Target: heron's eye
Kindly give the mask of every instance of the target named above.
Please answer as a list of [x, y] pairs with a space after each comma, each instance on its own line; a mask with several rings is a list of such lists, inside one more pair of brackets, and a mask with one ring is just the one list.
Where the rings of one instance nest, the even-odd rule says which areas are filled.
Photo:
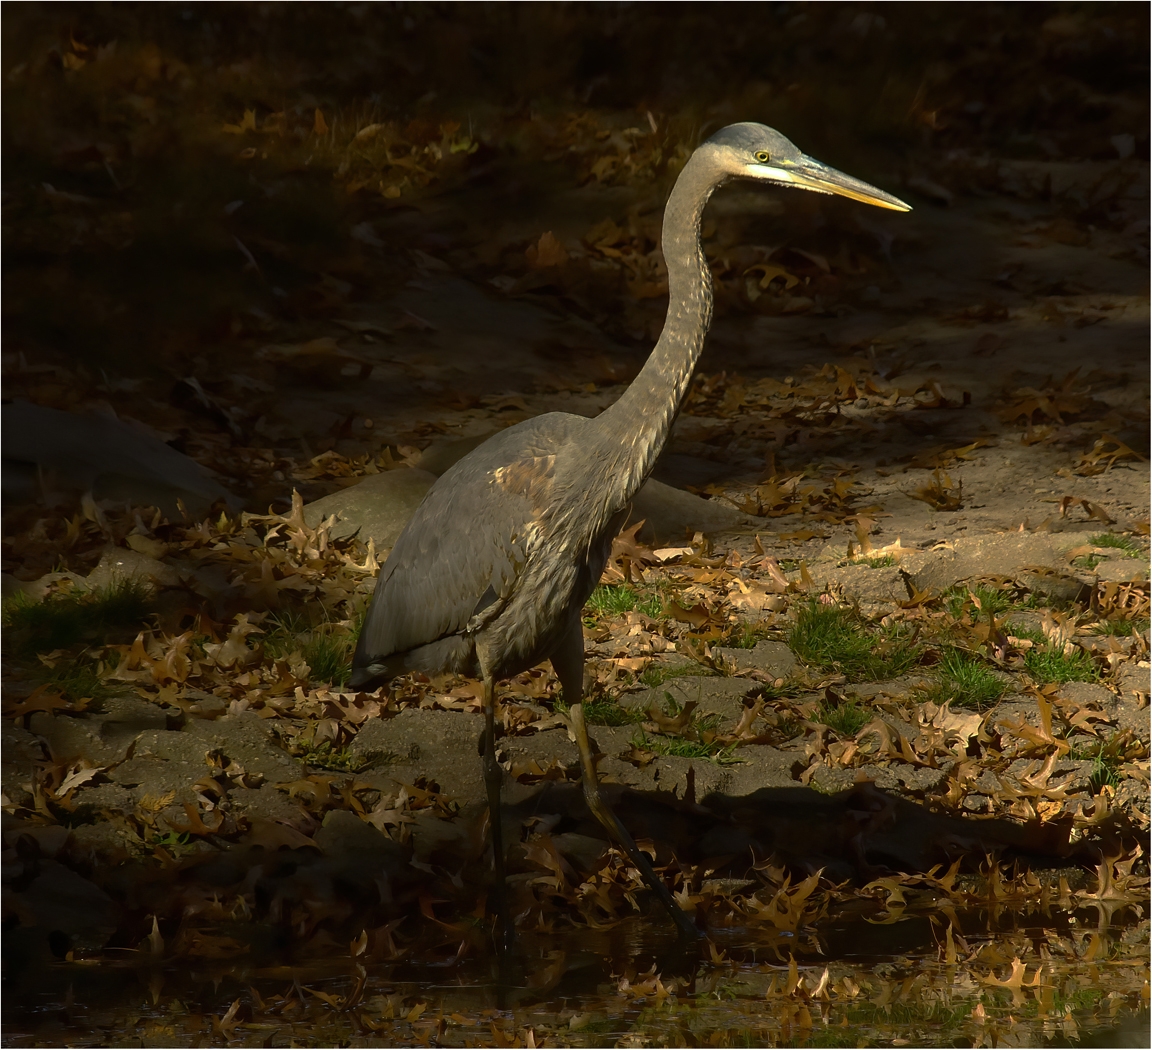
[[758, 151], [755, 155], [756, 161], [760, 163], [766, 163], [770, 161], [770, 154], [766, 151]]

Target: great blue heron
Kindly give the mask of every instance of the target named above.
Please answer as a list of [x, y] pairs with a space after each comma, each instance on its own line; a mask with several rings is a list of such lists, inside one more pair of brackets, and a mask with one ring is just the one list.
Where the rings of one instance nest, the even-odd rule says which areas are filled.
[[503, 430], [469, 453], [439, 478], [411, 518], [383, 566], [354, 656], [351, 687], [371, 687], [405, 672], [456, 672], [482, 678], [484, 723], [481, 745], [496, 872], [496, 913], [501, 914], [504, 879], [500, 804], [502, 777], [495, 746], [495, 690], [497, 682], [549, 659], [560, 681], [580, 755], [584, 798], [593, 814], [626, 852], [685, 937], [699, 934], [601, 794], [582, 710], [584, 649], [581, 610], [603, 573], [613, 540], [628, 516], [629, 504], [657, 461], [680, 407], [708, 331], [712, 310], [712, 278], [701, 244], [701, 214], [712, 192], [730, 178], [749, 178], [842, 196], [892, 210], [910, 210], [901, 200], [805, 156], [785, 136], [759, 123], [726, 126], [695, 150], [679, 176], [666, 204], [661, 245], [668, 272], [669, 306], [663, 331], [642, 371], [619, 399], [596, 418], [550, 412]]

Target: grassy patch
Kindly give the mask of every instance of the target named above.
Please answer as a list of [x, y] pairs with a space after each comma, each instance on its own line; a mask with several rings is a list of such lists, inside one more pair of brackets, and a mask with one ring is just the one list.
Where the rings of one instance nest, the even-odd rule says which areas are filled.
[[[994, 587], [978, 584], [970, 590], [980, 603], [979, 613], [986, 615], [989, 610], [998, 617], [1013, 605], [1011, 592]], [[965, 606], [971, 602], [968, 586], [955, 586], [944, 593], [945, 604], [953, 618], [959, 618], [963, 613]]]
[[310, 669], [309, 681], [314, 684], [328, 684], [344, 687], [350, 677], [352, 656], [358, 632], [351, 632], [336, 624], [326, 622], [311, 627], [301, 612], [295, 610], [281, 614], [269, 621], [272, 626], [264, 638], [265, 650], [274, 659], [285, 658], [294, 653], [299, 653]]
[[892, 555], [880, 555], [880, 556], [864, 558], [858, 560], [857, 564], [863, 564], [871, 568], [889, 567], [897, 564], [897, 559]]
[[993, 705], [1006, 691], [1007, 685], [998, 675], [975, 655], [959, 649], [950, 648], [945, 650], [938, 666], [939, 681], [929, 692], [929, 698], [939, 703], [948, 700], [961, 707], [982, 711]]
[[68, 700], [77, 701], [87, 698], [101, 700], [113, 695], [113, 691], [102, 682], [93, 663], [83, 658], [73, 660], [62, 660], [52, 667], [41, 665], [33, 669], [31, 673], [35, 681], [49, 685]]
[[1078, 648], [1067, 654], [1051, 647], [1041, 632], [1025, 630], [1018, 632], [1017, 637], [1026, 638], [1034, 643], [1034, 647], [1024, 653], [1025, 670], [1033, 679], [1042, 684], [1070, 682], [1094, 682], [1099, 680], [1099, 670], [1089, 654]]
[[844, 701], [836, 705], [822, 704], [818, 713], [818, 720], [844, 738], [853, 738], [871, 719], [873, 715], [853, 701]]
[[305, 640], [301, 650], [302, 655], [310, 670], [310, 683], [327, 683], [340, 686], [346, 685], [350, 676], [354, 642], [352, 636], [345, 634], [336, 634], [330, 631], [317, 630], [311, 633]]
[[[593, 700], [585, 700], [582, 705], [585, 722], [592, 725], [611, 726], [618, 726], [639, 724], [647, 718], [644, 711], [636, 707], [626, 707], [614, 700], [597, 698]], [[554, 705], [556, 712], [566, 715], [571, 708], [562, 698], [558, 698]]]
[[1094, 547], [1114, 549], [1129, 557], [1139, 557], [1142, 552], [1139, 544], [1132, 537], [1108, 533], [1091, 536], [1089, 541]]
[[677, 737], [663, 737], [649, 738], [644, 734], [640, 734], [630, 741], [635, 748], [667, 756], [711, 761], [721, 764], [732, 764], [738, 761], [734, 756], [735, 745], [723, 745], [715, 741], [708, 742]]
[[1103, 786], [1109, 786], [1114, 789], [1118, 787], [1120, 782], [1119, 768], [1123, 760], [1121, 752], [1127, 740], [1126, 734], [1116, 733], [1108, 741], [1094, 740], [1086, 746], [1073, 748], [1069, 757], [1082, 761], [1092, 761], [1092, 766], [1089, 779], [1094, 794], [1098, 794]]
[[742, 624], [733, 629], [727, 640], [727, 645], [734, 648], [745, 649], [753, 649], [757, 643], [768, 636], [769, 630], [768, 624], [762, 621], [757, 623], [750, 623]]
[[710, 676], [714, 674], [711, 669], [699, 664], [690, 663], [673, 666], [663, 666], [651, 665], [640, 674], [638, 681], [643, 685], [654, 688], [673, 678], [692, 676]]
[[641, 592], [626, 584], [618, 585], [601, 585], [596, 587], [586, 604], [586, 609], [595, 617], [622, 615], [631, 611], [637, 611], [652, 619], [658, 619], [663, 613], [665, 603], [663, 595], [656, 588]]
[[826, 669], [838, 669], [852, 679], [880, 679], [898, 676], [916, 664], [922, 648], [912, 641], [912, 631], [905, 625], [899, 624], [886, 627], [870, 627], [856, 609], [812, 600], [798, 608], [795, 623], [789, 635], [789, 645], [798, 656], [807, 663]]
[[1091, 554], [1078, 557], [1073, 560], [1073, 565], [1078, 568], [1089, 570], [1095, 569], [1102, 561], [1107, 560], [1103, 555], [1095, 554]]
[[1123, 617], [1115, 617], [1098, 622], [1092, 628], [1092, 633], [1103, 636], [1127, 637], [1145, 631], [1149, 625], [1148, 618], [1134, 620]]
[[140, 580], [125, 577], [103, 587], [54, 595], [38, 602], [19, 592], [4, 602], [2, 615], [6, 646], [15, 654], [26, 655], [68, 648], [80, 643], [105, 642], [113, 633], [142, 625], [150, 611], [151, 589]]

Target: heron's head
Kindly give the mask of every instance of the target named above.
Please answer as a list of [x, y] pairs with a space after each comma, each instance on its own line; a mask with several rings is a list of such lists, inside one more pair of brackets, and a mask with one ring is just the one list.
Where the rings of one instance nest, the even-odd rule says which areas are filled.
[[725, 172], [731, 176], [768, 181], [823, 193], [840, 195], [875, 206], [900, 211], [910, 211], [910, 206], [896, 197], [804, 155], [792, 142], [775, 130], [759, 123], [746, 122], [727, 126], [708, 139], [705, 145]]

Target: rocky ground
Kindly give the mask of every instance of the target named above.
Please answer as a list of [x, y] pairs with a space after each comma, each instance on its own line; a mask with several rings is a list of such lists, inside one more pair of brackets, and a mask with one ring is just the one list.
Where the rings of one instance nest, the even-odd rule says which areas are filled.
[[[174, 222], [175, 243], [206, 252], [205, 322], [163, 303], [150, 313], [145, 263], [130, 291], [109, 276], [145, 243], [168, 190], [147, 196], [150, 163], [176, 149], [137, 102], [89, 149], [81, 102], [104, 92], [178, 112], [206, 83], [162, 48], [100, 52], [74, 35], [16, 71], [15, 118], [32, 97], [51, 101], [60, 129], [22, 132], [9, 208], [15, 260], [4, 302], [12, 333], [5, 355], [3, 778], [6, 948], [15, 964], [107, 961], [122, 949], [210, 966], [349, 953], [376, 960], [480, 951], [491, 866], [479, 757], [479, 683], [464, 678], [406, 678], [370, 695], [345, 690], [350, 650], [378, 568], [427, 488], [484, 436], [543, 411], [595, 415], [619, 396], [658, 332], [666, 300], [657, 231], [664, 194], [695, 133], [662, 113], [592, 110], [390, 125], [319, 100], [174, 130], [208, 187], [181, 198], [212, 210], [211, 235]], [[907, 903], [945, 910], [951, 957], [978, 984], [1035, 949], [978, 941], [966, 909], [990, 900], [1073, 915], [1090, 906], [1135, 936], [1104, 931], [1118, 967], [1146, 943], [1149, 723], [1147, 149], [1115, 114], [1089, 139], [995, 154], [941, 129], [922, 98], [910, 120], [937, 145], [826, 158], [911, 201], [910, 215], [736, 184], [719, 191], [705, 215], [706, 248], [717, 282], [717, 320], [683, 412], [585, 613], [588, 710], [606, 788], [682, 903], [715, 941], [736, 927], [758, 929], [778, 958], [816, 959], [828, 916], [856, 908], [895, 923]], [[584, 810], [563, 696], [546, 664], [504, 684], [501, 697], [506, 832], [517, 922], [527, 936], [609, 928], [648, 908], [639, 881]], [[368, 1011], [367, 1029], [420, 1039], [419, 1011], [401, 1000]], [[70, 289], [91, 308], [45, 320], [41, 288]], [[279, 209], [332, 192], [333, 211], [293, 226]], [[1122, 1000], [1147, 981], [1136, 963], [1099, 980]], [[131, 155], [140, 164], [140, 188], [93, 189]], [[1068, 940], [1069, 975], [1092, 947], [1079, 932]], [[820, 996], [799, 978], [779, 994], [811, 1005]], [[845, 1002], [857, 977], [831, 976]], [[1069, 47], [1055, 22], [1043, 47]]]

